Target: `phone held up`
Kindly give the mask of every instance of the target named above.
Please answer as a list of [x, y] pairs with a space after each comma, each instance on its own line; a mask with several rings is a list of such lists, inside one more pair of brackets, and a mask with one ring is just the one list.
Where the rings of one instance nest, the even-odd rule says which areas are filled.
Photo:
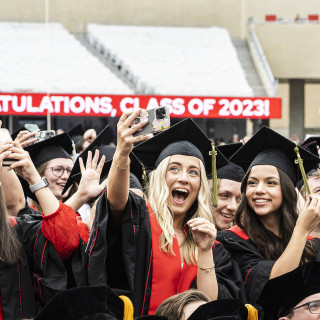
[[138, 131], [133, 134], [134, 136], [150, 134], [151, 133], [155, 133], [166, 130], [170, 127], [170, 115], [168, 107], [163, 106], [165, 107], [161, 107], [147, 110], [141, 110], [140, 116], [139, 116], [135, 119], [131, 125], [132, 126], [136, 125], [141, 122], [147, 119], [148, 119], [148, 123]]
[[[0, 128], [0, 141], [1, 143], [6, 142], [12, 141], [12, 138], [8, 129], [2, 128]], [[3, 158], [2, 166], [9, 166], [15, 162], [16, 161], [18, 160], [14, 159], [5, 158], [4, 160]]]

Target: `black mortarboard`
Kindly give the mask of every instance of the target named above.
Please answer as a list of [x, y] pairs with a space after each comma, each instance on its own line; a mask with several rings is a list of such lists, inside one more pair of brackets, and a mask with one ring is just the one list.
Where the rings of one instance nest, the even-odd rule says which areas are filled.
[[277, 319], [284, 316], [302, 300], [309, 296], [320, 292], [320, 262], [316, 261], [311, 261], [306, 263], [292, 271], [276, 278], [269, 280], [262, 291], [257, 301], [258, 304], [263, 308], [265, 316], [264, 319], [269, 320]]
[[314, 142], [311, 142], [308, 144], [302, 147], [304, 148], [308, 151], [315, 155], [315, 156], [319, 157], [318, 149], [318, 145], [317, 142], [313, 141]]
[[[217, 170], [217, 178], [220, 179], [226, 179], [238, 182], [241, 182], [245, 174], [244, 170], [239, 166], [229, 161], [228, 164], [222, 167]], [[241, 143], [233, 143], [231, 144], [217, 146], [217, 149], [228, 159], [241, 147], [244, 145]], [[212, 175], [211, 173], [207, 175], [207, 179], [212, 179]]]
[[[211, 157], [209, 153], [212, 149], [211, 142], [209, 139], [196, 124], [192, 119], [189, 118], [182, 121], [168, 129], [162, 132], [150, 139], [137, 145], [133, 150], [135, 154], [148, 170], [155, 169], [163, 159], [169, 156], [178, 154], [190, 156], [194, 156], [200, 159], [204, 164], [207, 172], [211, 172], [212, 166]], [[218, 168], [227, 164], [227, 161], [220, 151], [216, 149], [217, 153], [216, 162]]]
[[217, 146], [217, 149], [222, 153], [225, 158], [229, 160], [233, 154], [239, 150], [243, 145], [243, 143], [233, 143], [229, 144], [221, 145]]
[[316, 142], [319, 147], [320, 147], [320, 136], [312, 136], [308, 138], [300, 145], [303, 147], [305, 147], [309, 145], [310, 143], [315, 142]]
[[[124, 304], [122, 300], [113, 293], [113, 291], [105, 286], [94, 286], [90, 287], [80, 287], [58, 292], [46, 305], [35, 318], [35, 320], [71, 320], [80, 319], [86, 316], [91, 316], [95, 319], [110, 319], [114, 320], [123, 318], [124, 310]], [[100, 318], [96, 316], [100, 314]]]
[[190, 316], [187, 320], [203, 320], [216, 319], [214, 320], [223, 319], [227, 319], [234, 320], [232, 319], [242, 320], [246, 320], [248, 317], [248, 313], [247, 309], [241, 301], [237, 299], [221, 299], [223, 300], [218, 300], [206, 303], [197, 308]]
[[43, 164], [53, 159], [60, 158], [64, 158], [71, 159], [72, 147], [72, 141], [67, 133], [61, 134], [25, 147], [25, 150], [29, 152], [31, 158], [35, 166], [38, 167]]
[[30, 131], [27, 129], [23, 126], [24, 127], [21, 127], [17, 130], [11, 134], [12, 139], [15, 140], [18, 135], [21, 131]]
[[256, 165], [272, 165], [280, 169], [286, 173], [294, 184], [295, 186], [302, 176], [297, 163], [296, 165], [296, 160], [298, 157], [295, 148], [299, 153], [303, 161], [303, 165], [306, 173], [319, 163], [320, 159], [316, 157], [311, 153], [304, 149], [298, 146], [293, 142], [269, 128], [264, 126], [245, 144], [229, 159], [231, 161], [239, 165], [246, 171]]
[[81, 124], [78, 124], [78, 125], [71, 129], [68, 133], [70, 137], [74, 142], [75, 143], [82, 138], [83, 138], [84, 130]]
[[112, 158], [115, 151], [115, 147], [107, 145], [108, 137], [111, 133], [111, 130], [109, 125], [107, 125], [99, 134], [87, 147], [78, 157], [74, 164], [72, 171], [70, 175], [62, 192], [63, 195], [72, 184], [74, 180], [71, 178], [82, 171], [80, 169], [79, 158], [83, 158], [82, 159], [85, 166], [87, 159], [89, 150], [90, 151], [92, 151], [92, 156], [94, 156], [94, 153], [97, 148], [103, 152], [99, 152], [100, 159], [104, 153], [107, 157], [109, 154]]

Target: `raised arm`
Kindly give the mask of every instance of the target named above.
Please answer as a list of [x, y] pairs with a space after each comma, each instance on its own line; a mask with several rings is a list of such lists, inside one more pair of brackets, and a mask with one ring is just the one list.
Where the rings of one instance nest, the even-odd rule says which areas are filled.
[[100, 177], [105, 160], [105, 156], [102, 157], [98, 164], [99, 152], [97, 149], [94, 156], [92, 160], [92, 153], [93, 152], [89, 151], [87, 159], [86, 166], [84, 166], [82, 158], [79, 158], [80, 169], [82, 174], [80, 182], [79, 187], [76, 193], [69, 198], [65, 203], [73, 208], [76, 213], [81, 207], [83, 205], [93, 198], [97, 197], [101, 192], [105, 189], [107, 180], [106, 180], [99, 184]]
[[[19, 180], [15, 173], [12, 170], [8, 171], [7, 168], [9, 167], [4, 167], [0, 167], [1, 172], [0, 177], [0, 183], [1, 181], [5, 205], [9, 216], [17, 216], [19, 210], [25, 207], [25, 198], [23, 190]], [[12, 151], [7, 151], [13, 147], [13, 142], [5, 142], [0, 144], [0, 153], [3, 159], [10, 155]]]
[[115, 213], [124, 211], [128, 199], [129, 189], [129, 184], [130, 160], [129, 155], [133, 148], [133, 143], [141, 142], [149, 139], [149, 136], [138, 136], [134, 137], [133, 133], [137, 131], [145, 125], [147, 121], [142, 122], [134, 127], [130, 127], [134, 119], [139, 115], [141, 110], [140, 109], [133, 112], [126, 112], [121, 116], [117, 125], [117, 146], [115, 154], [114, 153], [112, 164], [109, 172], [107, 186], [107, 198], [112, 217]]
[[[10, 150], [12, 153], [7, 157], [9, 158], [18, 160], [16, 162], [9, 166], [8, 170], [16, 170], [17, 174], [26, 179], [31, 186], [41, 181], [41, 177], [37, 171], [29, 155], [29, 153], [22, 148], [19, 143], [14, 141], [13, 146]], [[46, 216], [56, 212], [59, 207], [59, 202], [53, 194], [49, 188], [45, 187], [40, 189], [35, 192], [35, 196], [36, 196], [43, 211], [43, 215]]]
[[270, 279], [274, 278], [289, 272], [293, 270], [299, 266], [300, 262], [306, 243], [307, 239], [309, 235], [313, 230], [320, 222], [320, 197], [316, 195], [311, 195], [307, 200], [304, 206], [301, 211], [292, 235], [290, 240], [285, 250], [275, 263], [271, 271], [270, 275]]

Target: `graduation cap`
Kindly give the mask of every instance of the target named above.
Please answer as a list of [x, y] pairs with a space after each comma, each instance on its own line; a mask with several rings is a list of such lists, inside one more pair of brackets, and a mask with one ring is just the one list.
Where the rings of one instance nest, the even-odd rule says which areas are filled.
[[262, 291], [257, 301], [258, 304], [263, 308], [265, 316], [264, 319], [269, 320], [277, 319], [287, 315], [290, 311], [293, 308], [301, 301], [309, 296], [320, 292], [320, 261], [311, 261], [306, 263], [292, 271], [276, 278], [269, 280]]
[[318, 145], [317, 142], [314, 141], [302, 147], [304, 148], [308, 151], [312, 153], [316, 156], [319, 157], [318, 149]]
[[307, 185], [307, 181], [305, 173], [309, 171], [320, 162], [320, 159], [303, 148], [299, 147], [293, 142], [269, 128], [264, 126], [245, 144], [229, 159], [231, 161], [237, 164], [247, 171], [256, 165], [271, 165], [276, 167], [286, 173], [295, 186], [302, 176], [306, 185]]
[[240, 142], [238, 143], [234, 143], [222, 145], [217, 146], [217, 149], [223, 154], [225, 158], [229, 160], [233, 154], [239, 150], [243, 145], [244, 144]]
[[139, 159], [148, 170], [152, 170], [156, 168], [162, 160], [169, 156], [178, 155], [194, 156], [201, 160], [205, 167], [207, 173], [212, 171], [215, 183], [213, 183], [214, 189], [213, 196], [214, 194], [214, 207], [217, 203], [216, 169], [228, 164], [228, 162], [218, 149], [215, 148], [214, 144], [203, 132], [192, 119], [187, 118], [150, 139], [134, 147], [133, 151]]
[[320, 148], [320, 136], [312, 136], [308, 138], [300, 145], [303, 147], [305, 147], [309, 145], [310, 143], [315, 142], [316, 142], [316, 143]]
[[[228, 160], [228, 164], [222, 167], [217, 170], [217, 178], [220, 179], [226, 179], [238, 182], [241, 182], [245, 174], [244, 170], [239, 166]], [[241, 143], [233, 143], [231, 144], [217, 146], [217, 149], [228, 159], [241, 147], [244, 145]], [[207, 176], [207, 180], [212, 179], [212, 175], [210, 172]]]
[[249, 319], [248, 316], [248, 311], [244, 304], [240, 300], [236, 299], [223, 299], [209, 302], [200, 306], [191, 314], [188, 320], [220, 320], [224, 319], [237, 320], [245, 320]]
[[[105, 152], [105, 156], [110, 155], [112, 159], [115, 149], [115, 148], [111, 146], [107, 146], [108, 135], [110, 135], [111, 131], [110, 125], [107, 125], [99, 134], [78, 157], [75, 162], [70, 175], [62, 192], [62, 194], [64, 194], [72, 184], [74, 180], [71, 178], [82, 171], [80, 169], [79, 158], [83, 158], [82, 159], [85, 166], [87, 159], [89, 151], [92, 151], [93, 156], [95, 151], [97, 149], [98, 149]], [[102, 152], [99, 152], [101, 157], [100, 158], [103, 156]]]
[[26, 147], [25, 146], [25, 150], [29, 152], [31, 158], [36, 168], [45, 163], [53, 159], [62, 158], [71, 159], [72, 147], [72, 142], [67, 132], [47, 139], [40, 142], [35, 143]]
[[124, 302], [118, 297], [115, 294], [111, 289], [106, 286], [93, 286], [89, 287], [80, 287], [58, 292], [45, 306], [33, 320], [71, 320], [80, 319], [91, 316], [95, 319], [103, 319], [116, 320], [124, 318]]
[[28, 131], [30, 132], [28, 129], [23, 126], [24, 127], [21, 127], [17, 130], [11, 134], [12, 139], [15, 140], [18, 135], [21, 131]]
[[72, 129], [68, 131], [68, 133], [70, 137], [74, 142], [75, 143], [82, 138], [83, 138], [84, 130], [82, 125], [80, 124], [79, 124], [73, 128]]

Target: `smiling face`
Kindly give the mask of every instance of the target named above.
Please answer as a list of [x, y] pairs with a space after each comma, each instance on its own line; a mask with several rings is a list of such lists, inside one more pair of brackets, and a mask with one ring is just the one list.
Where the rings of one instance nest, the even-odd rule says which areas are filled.
[[230, 227], [231, 223], [234, 219], [236, 211], [241, 199], [241, 183], [227, 179], [221, 179], [219, 186], [218, 193], [218, 206], [212, 210], [213, 215], [216, 226], [219, 230], [224, 230]]
[[269, 165], [258, 165], [252, 167], [247, 181], [246, 192], [246, 197], [249, 205], [252, 209], [259, 217], [260, 220], [276, 215], [281, 207], [283, 198], [282, 193], [280, 182], [280, 178], [279, 173], [276, 167]]
[[44, 176], [46, 177], [49, 183], [49, 188], [58, 200], [62, 200], [68, 196], [70, 189], [62, 195], [62, 191], [68, 179], [69, 175], [65, 169], [61, 177], [57, 177], [57, 176], [53, 174], [52, 167], [55, 168], [60, 167], [66, 169], [72, 169], [73, 165], [73, 161], [70, 159], [60, 158], [56, 158], [58, 159], [54, 159], [47, 162], [46, 168], [43, 175]]
[[169, 189], [168, 204], [170, 208], [174, 215], [185, 215], [192, 205], [197, 198], [199, 192], [201, 180], [200, 168], [199, 159], [195, 157], [191, 156], [177, 155], [172, 155], [170, 158], [165, 177], [166, 183]]

